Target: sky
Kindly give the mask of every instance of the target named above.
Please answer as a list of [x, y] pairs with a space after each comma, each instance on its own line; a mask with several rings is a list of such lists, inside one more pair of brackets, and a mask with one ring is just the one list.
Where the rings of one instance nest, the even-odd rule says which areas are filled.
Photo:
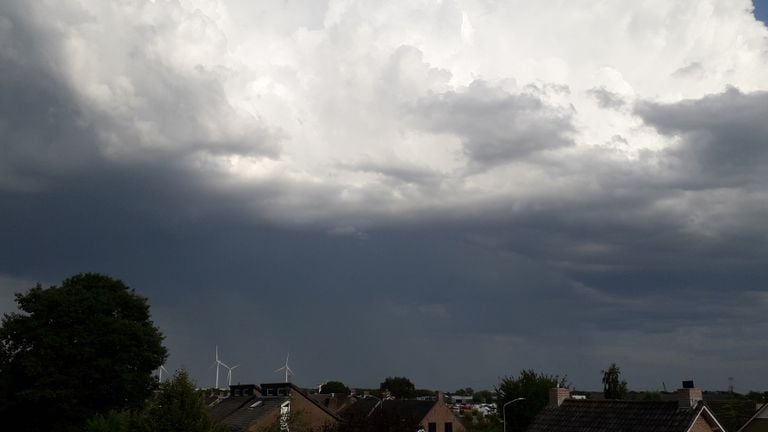
[[376, 387], [386, 376], [407, 376], [421, 389], [489, 388], [525, 368], [565, 376], [576, 389], [599, 389], [602, 370], [615, 361], [632, 390], [659, 390], [692, 378], [705, 389], [726, 389], [732, 376], [736, 391], [766, 390], [768, 283], [768, 33], [765, 1], [733, 0], [564, 1], [414, 0], [405, 2], [260, 0], [89, 0], [54, 2], [5, 1], [0, 3], [0, 306], [0, 312], [14, 311], [13, 294], [40, 282], [49, 286], [79, 272], [102, 272], [121, 279], [148, 299], [170, 352], [167, 369], [187, 368], [202, 387], [213, 385], [215, 346], [239, 383], [280, 381], [277, 370], [289, 352], [295, 383], [309, 388], [327, 380], [340, 380], [353, 387]]

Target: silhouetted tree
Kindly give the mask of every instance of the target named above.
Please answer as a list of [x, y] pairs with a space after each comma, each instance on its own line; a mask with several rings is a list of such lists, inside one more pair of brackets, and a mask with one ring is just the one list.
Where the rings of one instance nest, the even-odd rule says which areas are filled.
[[321, 387], [320, 393], [325, 394], [337, 393], [348, 394], [350, 393], [350, 389], [346, 385], [339, 381], [329, 381], [324, 384]]
[[43, 288], [39, 284], [24, 294], [15, 294], [19, 312], [4, 315], [0, 329], [0, 416], [6, 424], [14, 424], [14, 431], [41, 431], [56, 432], [81, 431], [87, 419], [99, 414], [141, 407], [157, 386], [152, 372], [163, 363], [167, 353], [162, 344], [162, 335], [151, 321], [147, 301], [118, 280], [99, 274], [80, 274], [67, 279], [58, 287]]
[[380, 385], [380, 390], [382, 393], [387, 392], [393, 397], [397, 399], [410, 399], [415, 397], [416, 393], [415, 386], [408, 378], [402, 377], [387, 377]]
[[506, 407], [507, 432], [520, 431], [525, 430], [539, 412], [548, 404], [549, 396], [549, 389], [557, 387], [568, 387], [566, 379], [558, 376], [539, 373], [529, 369], [521, 371], [518, 377], [505, 377], [495, 389], [496, 395], [497, 411], [500, 418], [504, 418], [504, 405], [508, 402], [520, 398], [525, 398]]
[[613, 362], [608, 369], [602, 371], [603, 376], [602, 381], [604, 388], [604, 397], [607, 399], [623, 399], [627, 393], [627, 382], [620, 380], [620, 368]]

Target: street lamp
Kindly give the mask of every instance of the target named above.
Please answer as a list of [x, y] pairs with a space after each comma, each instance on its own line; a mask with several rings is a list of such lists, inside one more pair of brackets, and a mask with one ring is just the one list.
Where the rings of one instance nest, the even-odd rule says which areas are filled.
[[503, 412], [503, 432], [506, 432], [506, 408], [509, 404], [523, 400], [526, 398], [520, 397], [509, 401], [504, 404], [502, 408]]

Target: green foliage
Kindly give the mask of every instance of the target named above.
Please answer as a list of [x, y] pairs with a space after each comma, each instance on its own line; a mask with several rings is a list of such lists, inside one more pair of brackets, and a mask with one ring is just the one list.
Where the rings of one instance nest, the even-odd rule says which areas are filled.
[[436, 392], [432, 390], [426, 389], [416, 389], [415, 392], [415, 397], [434, 397], [436, 396]]
[[760, 403], [765, 403], [768, 399], [768, 392], [763, 392], [749, 391], [746, 396], [747, 399], [750, 400]]
[[225, 432], [227, 429], [213, 421], [207, 412], [202, 395], [196, 390], [186, 371], [182, 370], [176, 373], [171, 381], [161, 384], [160, 389], [155, 398], [154, 397], [143, 415], [144, 432]]
[[98, 414], [108, 415], [111, 410], [121, 411], [139, 408], [157, 387], [152, 372], [163, 363], [168, 353], [162, 345], [162, 335], [150, 319], [148, 303], [120, 281], [98, 274], [80, 274], [67, 279], [58, 287], [43, 288], [39, 284], [24, 294], [15, 294], [20, 313], [5, 314], [0, 329], [0, 417], [17, 431], [39, 431], [58, 432], [81, 431], [87, 420]]
[[[549, 389], [557, 387], [568, 387], [566, 379], [558, 376], [538, 373], [533, 370], [522, 370], [518, 377], [505, 377], [495, 389], [498, 415], [503, 418], [506, 410], [507, 432], [524, 431], [539, 412], [548, 404], [549, 396]], [[504, 405], [508, 402], [519, 398], [525, 398], [509, 404], [504, 411]]]
[[346, 385], [339, 381], [329, 381], [323, 384], [321, 388], [320, 393], [325, 394], [337, 393], [346, 394], [350, 394], [350, 389]]
[[620, 379], [620, 368], [614, 363], [606, 370], [602, 371], [603, 376], [602, 381], [604, 388], [604, 395], [605, 399], [623, 399], [627, 393], [627, 383]]
[[85, 432], [228, 432], [228, 428], [218, 424], [211, 419], [204, 404], [204, 394], [196, 390], [186, 371], [181, 371], [176, 373], [171, 380], [162, 384], [154, 396], [140, 411], [111, 411], [105, 415], [98, 414], [86, 423]]
[[652, 391], [646, 391], [648, 392], [643, 392], [640, 396], [640, 400], [651, 401], [659, 401], [663, 400], [662, 396], [660, 392]]
[[391, 396], [397, 399], [413, 399], [416, 395], [415, 385], [406, 377], [387, 377], [380, 385], [380, 389], [383, 395], [386, 391]]
[[460, 396], [471, 396], [474, 394], [474, 390], [470, 387], [466, 387], [468, 388], [463, 388], [456, 391], [453, 394]]
[[111, 411], [105, 415], [99, 414], [92, 418], [86, 423], [85, 432], [133, 432], [137, 430], [139, 426], [134, 415], [127, 411]]

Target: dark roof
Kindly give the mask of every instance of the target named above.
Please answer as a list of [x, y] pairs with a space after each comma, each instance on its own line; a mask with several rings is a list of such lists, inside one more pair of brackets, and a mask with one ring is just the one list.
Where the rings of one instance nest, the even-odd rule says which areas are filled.
[[667, 401], [581, 400], [568, 399], [564, 401], [560, 407], [547, 407], [538, 414], [527, 430], [529, 432], [555, 432], [559, 431], [578, 432], [686, 432], [694, 420], [704, 407], [700, 404], [693, 408], [679, 408], [677, 402]]
[[[246, 431], [249, 426], [274, 412], [279, 409], [280, 405], [288, 399], [287, 395], [286, 397], [270, 398], [257, 398], [247, 405], [233, 412], [221, 422], [229, 427], [234, 432]], [[257, 404], [256, 407], [251, 405]]]
[[360, 398], [358, 401], [343, 408], [339, 413], [345, 420], [359, 419], [371, 415], [376, 415], [379, 413], [389, 416], [396, 416], [400, 418], [412, 418], [418, 420], [423, 419], [435, 405], [437, 401], [407, 400], [383, 400], [379, 406], [379, 399], [373, 398]]
[[353, 396], [342, 394], [321, 394], [316, 393], [308, 395], [314, 402], [327, 408], [337, 414], [346, 407], [354, 404], [357, 400], [357, 398]]
[[739, 400], [734, 399], [730, 400], [705, 400], [705, 404], [713, 413], [722, 426], [729, 432], [735, 432], [745, 424], [758, 410], [756, 402], [748, 400]]
[[336, 420], [340, 419], [339, 415], [310, 398], [300, 389], [291, 383], [282, 383], [278, 384], [262, 384], [261, 388], [278, 388], [290, 390], [284, 394], [272, 396], [264, 395], [245, 394], [232, 391], [229, 397], [219, 399], [208, 405], [209, 413], [213, 419], [229, 427], [235, 432], [246, 430], [249, 426], [274, 412], [284, 402], [290, 398], [290, 394], [297, 394], [305, 398], [325, 412], [332, 418]]

